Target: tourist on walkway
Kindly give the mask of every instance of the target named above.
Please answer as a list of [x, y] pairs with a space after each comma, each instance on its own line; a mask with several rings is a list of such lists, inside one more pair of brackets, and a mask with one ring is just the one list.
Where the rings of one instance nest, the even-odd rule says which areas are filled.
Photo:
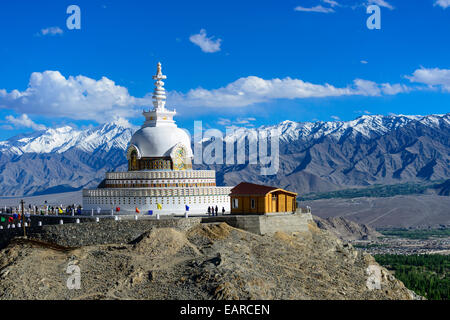
[[208, 215], [211, 215], [211, 208], [212, 207], [208, 206]]
[[216, 204], [215, 211], [215, 215], [218, 216], [218, 207]]
[[222, 207], [222, 215], [226, 214], [225, 213], [225, 209], [226, 208]]

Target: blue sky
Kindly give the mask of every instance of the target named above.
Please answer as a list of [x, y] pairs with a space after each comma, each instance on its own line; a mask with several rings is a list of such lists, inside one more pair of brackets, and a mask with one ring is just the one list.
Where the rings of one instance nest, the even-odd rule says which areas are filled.
[[[167, 75], [166, 89], [169, 93], [167, 107], [178, 111], [177, 124], [191, 130], [194, 120], [203, 120], [204, 125], [221, 129], [227, 125], [250, 125], [275, 124], [284, 120], [311, 121], [350, 120], [364, 114], [419, 114], [446, 113], [450, 111], [450, 0], [357, 0], [209, 1], [23, 1], [0, 3], [0, 140], [20, 133], [67, 124], [83, 127], [117, 119], [125, 119], [136, 126], [142, 123], [141, 110], [150, 103], [149, 95], [153, 90], [153, 76], [158, 60], [163, 63], [163, 73]], [[381, 30], [368, 30], [366, 6], [377, 3], [381, 10]], [[68, 5], [77, 4], [81, 10], [81, 30], [69, 30], [66, 25]]]

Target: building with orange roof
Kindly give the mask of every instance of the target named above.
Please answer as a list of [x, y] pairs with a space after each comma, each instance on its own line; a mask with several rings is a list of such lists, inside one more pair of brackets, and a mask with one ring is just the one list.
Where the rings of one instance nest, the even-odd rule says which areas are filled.
[[280, 188], [255, 184], [246, 182], [242, 182], [235, 187], [231, 189], [230, 199], [231, 197], [231, 214], [262, 214], [282, 212], [295, 212], [296, 208], [296, 201], [297, 193], [284, 190]]

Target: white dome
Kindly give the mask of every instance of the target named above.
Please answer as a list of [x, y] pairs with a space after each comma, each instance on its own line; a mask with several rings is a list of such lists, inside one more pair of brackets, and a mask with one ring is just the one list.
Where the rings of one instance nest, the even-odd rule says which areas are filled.
[[152, 127], [148, 126], [140, 129], [133, 135], [130, 141], [130, 146], [134, 146], [138, 149], [139, 157], [169, 157], [173, 147], [179, 144], [183, 144], [187, 151], [187, 157], [192, 158], [193, 156], [191, 145], [190, 136], [182, 129], [178, 128], [175, 126], [168, 126]]

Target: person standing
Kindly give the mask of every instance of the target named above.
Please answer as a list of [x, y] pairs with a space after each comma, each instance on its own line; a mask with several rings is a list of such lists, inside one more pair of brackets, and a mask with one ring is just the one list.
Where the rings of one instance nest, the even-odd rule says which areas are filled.
[[208, 206], [208, 217], [211, 213], [211, 208], [212, 207]]
[[218, 216], [218, 207], [216, 204], [215, 211], [215, 215]]
[[222, 207], [222, 215], [226, 214], [225, 213], [225, 209], [226, 208]]

